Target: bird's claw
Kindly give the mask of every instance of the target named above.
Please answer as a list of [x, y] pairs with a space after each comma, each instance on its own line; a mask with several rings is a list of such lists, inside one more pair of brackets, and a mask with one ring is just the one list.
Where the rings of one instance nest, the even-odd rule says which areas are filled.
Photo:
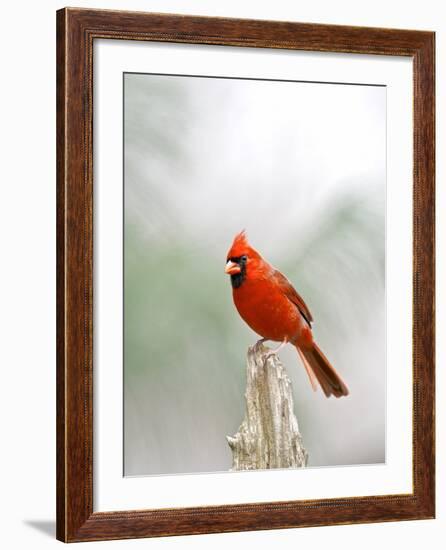
[[273, 356], [276, 357], [278, 356], [278, 352], [287, 344], [287, 340], [285, 339], [278, 347], [272, 350], [270, 350], [266, 353], [264, 361], [265, 361], [265, 365], [269, 358]]
[[254, 348], [256, 350], [260, 350], [261, 345], [267, 340], [263, 338], [261, 339], [260, 339], [255, 343]]

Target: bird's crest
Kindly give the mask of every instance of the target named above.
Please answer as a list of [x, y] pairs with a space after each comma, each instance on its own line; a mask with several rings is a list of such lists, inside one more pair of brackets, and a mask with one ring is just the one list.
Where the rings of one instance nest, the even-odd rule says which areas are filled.
[[255, 253], [257, 255], [256, 251], [251, 247], [249, 243], [246, 235], [246, 231], [244, 229], [236, 235], [233, 242], [231, 247], [228, 253], [228, 258], [237, 258], [244, 255], [249, 254]]

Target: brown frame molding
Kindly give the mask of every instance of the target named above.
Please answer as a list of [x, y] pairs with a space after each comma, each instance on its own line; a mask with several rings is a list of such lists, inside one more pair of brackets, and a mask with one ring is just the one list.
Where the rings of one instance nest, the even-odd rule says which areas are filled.
[[[266, 529], [433, 518], [435, 509], [434, 400], [434, 175], [434, 62], [435, 36], [432, 32], [188, 16], [67, 8], [57, 11], [57, 538], [67, 542]], [[414, 237], [413, 260], [414, 274], [413, 361], [413, 493], [409, 494], [172, 509], [111, 512], [93, 512], [93, 397], [92, 388], [93, 366], [92, 354], [93, 338], [93, 210], [92, 89], [93, 41], [97, 38], [155, 41], [287, 49], [407, 56], [414, 60], [414, 171], [413, 194], [414, 207], [413, 230]]]

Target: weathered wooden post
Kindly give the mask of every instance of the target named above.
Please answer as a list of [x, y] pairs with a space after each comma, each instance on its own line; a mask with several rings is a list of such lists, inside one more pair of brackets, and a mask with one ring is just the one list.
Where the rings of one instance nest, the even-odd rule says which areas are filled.
[[245, 417], [237, 433], [233, 436], [226, 436], [233, 455], [232, 470], [243, 470], [304, 467], [307, 463], [308, 455], [304, 447], [294, 411], [291, 382], [280, 360], [274, 355], [267, 357], [270, 350], [260, 342], [252, 347], [248, 348], [247, 363], [246, 412]]

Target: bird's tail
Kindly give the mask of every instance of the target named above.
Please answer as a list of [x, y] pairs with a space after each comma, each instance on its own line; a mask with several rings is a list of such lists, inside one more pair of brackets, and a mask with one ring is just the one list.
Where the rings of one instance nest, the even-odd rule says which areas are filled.
[[316, 343], [313, 343], [312, 349], [302, 349], [296, 346], [296, 348], [300, 356], [309, 377], [313, 390], [316, 390], [318, 382], [327, 398], [333, 395], [338, 398], [349, 394], [349, 390], [340, 376], [325, 356]]

